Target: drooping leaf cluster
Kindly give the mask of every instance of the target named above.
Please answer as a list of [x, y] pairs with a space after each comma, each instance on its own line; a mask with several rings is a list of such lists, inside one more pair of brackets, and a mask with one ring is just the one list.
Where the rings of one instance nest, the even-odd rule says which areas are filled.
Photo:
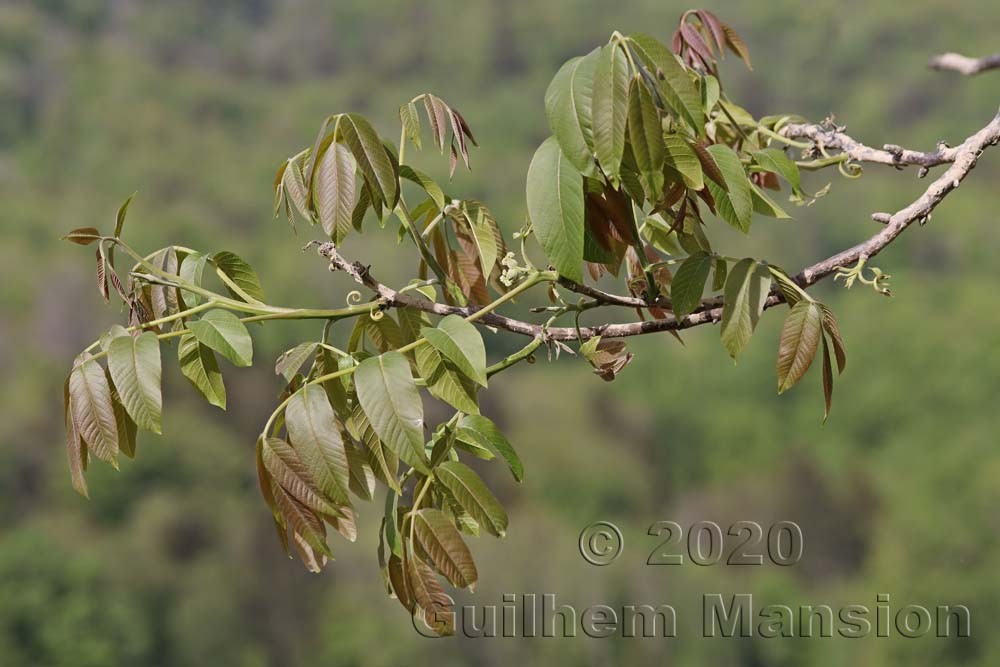
[[[114, 290], [127, 311], [127, 327], [116, 325], [79, 355], [65, 384], [67, 447], [73, 486], [87, 496], [86, 471], [91, 455], [116, 467], [119, 455], [135, 456], [137, 431], [162, 432], [161, 353], [175, 342], [181, 372], [210, 404], [226, 409], [226, 392], [218, 356], [241, 368], [255, 362], [247, 323], [306, 318], [324, 323], [321, 334], [282, 353], [274, 367], [285, 383], [281, 398], [256, 441], [256, 465], [260, 488], [283, 547], [317, 572], [331, 559], [330, 528], [351, 542], [357, 538], [357, 501], [372, 501], [385, 489], [377, 559], [387, 590], [412, 614], [443, 635], [453, 630], [443, 583], [470, 589], [479, 577], [465, 538], [485, 532], [502, 538], [509, 523], [504, 508], [470, 462], [499, 459], [520, 482], [523, 464], [498, 427], [480, 411], [479, 396], [493, 375], [527, 359], [543, 344], [561, 349], [546, 333], [561, 317], [575, 317], [579, 353], [602, 379], [611, 380], [633, 360], [622, 338], [578, 334], [583, 311], [621, 306], [624, 299], [568, 302], [560, 289], [594, 295], [589, 283], [621, 281], [638, 316], [680, 321], [721, 307], [720, 340], [734, 360], [748, 346], [764, 308], [785, 301], [790, 307], [779, 343], [777, 367], [779, 393], [798, 383], [822, 348], [822, 380], [828, 414], [833, 385], [832, 348], [839, 372], [847, 360], [835, 316], [779, 268], [760, 259], [719, 254], [709, 239], [714, 217], [748, 235], [753, 216], [789, 217], [766, 193], [786, 183], [794, 203], [807, 203], [797, 163], [785, 150], [776, 129], [789, 117], [755, 119], [725, 95], [715, 62], [728, 48], [750, 65], [746, 47], [734, 30], [705, 10], [685, 13], [670, 48], [648, 35], [613, 35], [609, 43], [563, 65], [545, 92], [545, 111], [553, 135], [539, 146], [527, 171], [528, 224], [519, 232], [520, 258], [510, 251], [495, 218], [481, 201], [455, 197], [405, 160], [406, 147], [422, 148], [424, 120], [439, 153], [448, 148], [451, 170], [470, 163], [469, 147], [477, 145], [465, 117], [434, 94], [421, 94], [400, 107], [401, 137], [397, 147], [357, 113], [338, 113], [324, 119], [314, 143], [281, 163], [274, 180], [275, 214], [321, 228], [336, 249], [374, 218], [383, 230], [395, 219], [399, 241], [409, 239], [416, 252], [413, 281], [395, 291], [375, 283], [364, 264], [352, 264], [353, 276], [374, 292], [369, 301], [355, 291], [344, 309], [298, 309], [269, 305], [255, 269], [231, 251], [206, 253], [176, 245], [141, 255], [121, 239], [130, 197], [119, 210], [111, 236], [90, 227], [73, 230], [65, 238], [81, 245], [96, 244], [98, 290], [106, 301]], [[555, 305], [532, 310], [550, 315], [539, 324], [485, 318], [518, 295], [544, 283]], [[491, 365], [478, 323], [532, 335], [525, 348]], [[441, 424], [426, 424], [424, 399], [440, 401], [454, 413]], [[352, 334], [339, 348], [329, 341], [329, 323], [353, 318]], [[550, 267], [536, 268], [525, 249], [534, 235]], [[134, 262], [122, 277], [114, 259], [116, 248]]]

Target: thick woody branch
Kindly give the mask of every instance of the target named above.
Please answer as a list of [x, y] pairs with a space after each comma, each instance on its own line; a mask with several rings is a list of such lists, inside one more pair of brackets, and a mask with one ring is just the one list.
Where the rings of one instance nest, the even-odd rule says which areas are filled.
[[929, 67], [936, 70], [949, 71], [954, 71], [966, 76], [974, 75], [992, 69], [1000, 69], [1000, 53], [978, 58], [972, 58], [957, 53], [949, 52], [934, 57], [929, 63]]
[[[893, 214], [874, 214], [886, 225], [865, 241], [801, 270], [793, 279], [800, 287], [806, 288], [839, 270], [875, 256], [891, 243], [908, 227], [915, 222], [925, 222], [940, 202], [958, 187], [973, 168], [984, 149], [1000, 142], [1000, 112], [989, 124], [955, 148], [938, 151], [935, 164], [950, 162], [951, 166], [929, 185], [922, 195], [909, 205]], [[714, 297], [704, 301], [697, 311], [679, 320], [669, 313], [662, 319], [636, 322], [602, 324], [584, 327], [546, 327], [489, 312], [477, 321], [482, 324], [533, 337], [541, 336], [550, 340], [572, 340], [597, 336], [608, 337], [625, 337], [664, 331], [677, 331], [722, 320], [722, 298]], [[331, 269], [344, 271], [360, 284], [372, 290], [385, 307], [410, 307], [438, 315], [458, 314], [466, 317], [480, 310], [481, 306], [457, 307], [439, 303], [394, 290], [376, 280], [366, 265], [344, 259], [332, 243], [321, 243], [318, 252], [330, 261]], [[559, 283], [606, 304], [648, 308], [646, 301], [632, 297], [622, 297], [560, 279]], [[770, 308], [785, 301], [776, 288], [765, 301], [764, 308]], [[874, 150], [851, 141], [840, 144], [841, 150]], [[910, 151], [913, 160], [919, 155], [927, 156], [935, 154], [917, 154]], [[926, 162], [913, 161], [921, 166], [928, 166]], [[805, 128], [820, 126], [798, 126]]]

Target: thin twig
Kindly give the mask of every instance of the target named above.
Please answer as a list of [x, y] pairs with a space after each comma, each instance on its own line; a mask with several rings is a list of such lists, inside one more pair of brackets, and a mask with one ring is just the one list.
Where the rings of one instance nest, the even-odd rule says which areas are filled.
[[[793, 278], [800, 287], [807, 288], [833, 273], [839, 268], [851, 266], [861, 259], [868, 259], [878, 254], [914, 222], [926, 220], [941, 201], [961, 184], [985, 149], [1000, 142], [1000, 112], [988, 125], [956, 147], [937, 151], [937, 157], [910, 151], [888, 154], [903, 156], [901, 160], [924, 166], [931, 160], [935, 164], [950, 162], [951, 166], [929, 185], [922, 195], [908, 206], [889, 216], [880, 230], [865, 241], [803, 269]], [[547, 340], [574, 340], [600, 336], [608, 338], [633, 336], [663, 331], [677, 331], [719, 321], [722, 316], [722, 299], [716, 297], [704, 300], [695, 312], [679, 320], [669, 312], [663, 319], [636, 322], [603, 324], [587, 327], [547, 327], [489, 312], [477, 320], [481, 324], [533, 337], [544, 335]], [[400, 293], [377, 281], [371, 274], [369, 267], [343, 258], [332, 243], [321, 243], [318, 252], [329, 260], [332, 269], [343, 270], [359, 283], [372, 290], [387, 307], [410, 307], [438, 315], [458, 314], [467, 317], [479, 311], [480, 306], [456, 307]], [[644, 300], [610, 294], [599, 290], [560, 279], [553, 272], [551, 280], [608, 304], [649, 307]], [[841, 150], [864, 150], [867, 156], [858, 160], [881, 162], [879, 152], [851, 140], [840, 145]], [[776, 288], [765, 301], [764, 308], [770, 308], [785, 301]], [[836, 136], [847, 137], [839, 132], [832, 132]], [[831, 141], [824, 144], [831, 148]]]

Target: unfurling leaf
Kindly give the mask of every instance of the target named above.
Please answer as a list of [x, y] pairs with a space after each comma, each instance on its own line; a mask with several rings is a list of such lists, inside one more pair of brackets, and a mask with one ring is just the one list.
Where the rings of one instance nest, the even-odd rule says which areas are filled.
[[435, 468], [435, 478], [449, 490], [464, 510], [475, 519], [478, 524], [484, 527], [492, 534], [498, 537], [504, 537], [508, 522], [508, 517], [503, 507], [479, 476], [469, 467], [457, 461], [445, 461]]
[[822, 337], [821, 314], [820, 306], [813, 301], [801, 300], [792, 307], [786, 318], [781, 335], [777, 362], [778, 390], [779, 394], [791, 388], [802, 378], [812, 363]]
[[348, 505], [349, 467], [342, 437], [336, 418], [325, 391], [316, 384], [306, 385], [291, 397], [285, 409], [285, 422], [291, 444], [305, 465], [317, 488], [330, 502], [338, 506]]
[[549, 260], [560, 274], [577, 282], [582, 282], [582, 273], [584, 230], [584, 206], [582, 177], [573, 167], [563, 154], [555, 138], [549, 138], [539, 148], [534, 155], [528, 170], [526, 191], [529, 216], [535, 232], [544, 251]]
[[406, 357], [398, 352], [392, 351], [362, 361], [355, 374], [355, 386], [359, 402], [381, 442], [394, 451], [401, 459], [421, 472], [428, 472], [423, 435], [423, 407]]
[[108, 271], [107, 260], [105, 256], [103, 245], [100, 244], [96, 252], [97, 268], [96, 272], [99, 291], [105, 302], [109, 302]]
[[161, 413], [162, 409], [161, 380], [161, 363], [159, 341], [156, 335], [151, 332], [145, 332], [135, 337], [129, 336], [120, 336], [113, 338], [108, 347], [108, 368], [121, 402], [128, 414], [139, 427], [157, 434], [162, 433]]
[[604, 380], [609, 382], [615, 379], [617, 375], [633, 358], [632, 353], [628, 352], [624, 341], [616, 339], [603, 339], [599, 336], [587, 340], [580, 348], [581, 355], [589, 361], [594, 368], [594, 373]]
[[226, 406], [226, 392], [222, 376], [215, 356], [210, 348], [200, 343], [194, 334], [185, 334], [181, 338], [178, 348], [178, 353], [181, 373], [200, 391], [209, 403], [225, 410]]
[[188, 326], [199, 342], [221, 354], [237, 366], [251, 366], [253, 357], [252, 340], [244, 324], [231, 312], [220, 309], [212, 309], [205, 313], [199, 320], [191, 321]]
[[426, 508], [418, 511], [412, 518], [417, 540], [436, 568], [456, 587], [463, 588], [474, 585], [478, 577], [476, 567], [467, 546], [455, 526], [441, 510]]
[[734, 361], [746, 346], [753, 334], [767, 298], [771, 281], [769, 272], [753, 259], [745, 258], [732, 267], [727, 278], [724, 293], [724, 304], [721, 327], [721, 339]]

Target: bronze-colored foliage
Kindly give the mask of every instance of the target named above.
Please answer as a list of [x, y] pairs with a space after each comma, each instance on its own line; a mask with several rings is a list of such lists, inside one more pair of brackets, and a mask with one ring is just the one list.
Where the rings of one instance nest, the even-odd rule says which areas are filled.
[[[89, 493], [85, 474], [91, 456], [117, 467], [119, 454], [135, 457], [137, 430], [161, 431], [161, 346], [177, 338], [181, 372], [211, 405], [227, 408], [218, 354], [236, 366], [253, 365], [253, 338], [246, 324], [289, 320], [318, 321], [316, 336], [291, 347], [274, 365], [283, 382], [276, 407], [263, 424], [256, 448], [257, 483], [286, 554], [293, 547], [309, 571], [320, 571], [332, 556], [327, 526], [351, 543], [358, 537], [354, 501], [386, 496], [377, 558], [389, 593], [439, 635], [454, 632], [454, 613], [438, 574], [457, 588], [472, 588], [479, 575], [464, 536], [486, 532], [502, 538], [508, 529], [508, 513], [467, 460], [500, 460], [520, 482], [524, 467], [513, 446], [482, 411], [479, 396], [496, 375], [548, 348], [550, 358], [573, 348], [608, 382], [632, 361], [625, 337], [718, 323], [722, 345], [735, 360], [750, 343], [765, 309], [784, 304], [790, 307], [778, 345], [777, 372], [779, 394], [801, 382], [821, 349], [825, 420], [830, 411], [835, 373], [846, 367], [845, 343], [835, 316], [806, 289], [833, 273], [886, 295], [888, 277], [868, 262], [912, 222], [928, 218], [932, 209], [970, 172], [981, 152], [1000, 139], [1000, 117], [951, 152], [889, 158], [842, 135], [839, 128], [805, 125], [788, 116], [757, 119], [729, 98], [718, 77], [717, 61], [729, 49], [750, 65], [746, 46], [734, 30], [705, 9], [684, 13], [670, 47], [651, 36], [614, 33], [606, 44], [560, 68], [545, 94], [546, 117], [553, 134], [540, 145], [527, 171], [527, 220], [507, 244], [498, 221], [482, 201], [454, 197], [411, 163], [406, 148], [421, 149], [421, 108], [439, 154], [448, 147], [450, 168], [470, 164], [469, 147], [478, 145], [463, 114], [428, 92], [401, 105], [399, 146], [356, 113], [335, 113], [324, 120], [314, 142], [281, 162], [273, 182], [276, 214], [318, 225], [332, 241], [316, 244], [331, 270], [345, 272], [358, 285], [337, 308], [295, 308], [270, 304], [255, 269], [233, 252], [200, 252], [178, 245], [140, 253], [121, 238], [131, 196], [119, 208], [112, 235], [82, 226], [64, 237], [79, 246], [97, 243], [97, 283], [102, 300], [121, 299], [128, 326], [116, 325], [77, 356], [63, 389], [66, 448], [72, 485], [84, 497]], [[727, 256], [714, 250], [711, 238], [720, 224], [751, 234], [751, 216], [789, 217], [767, 194], [786, 184], [794, 204], [809, 204], [822, 194], [805, 195], [800, 169], [833, 166], [853, 177], [864, 159], [902, 166], [951, 164], [921, 198], [902, 212], [877, 218], [886, 226], [867, 241], [792, 275], [760, 258]], [[376, 233], [395, 224], [396, 239], [412, 241], [414, 279], [397, 288], [378, 282], [378, 266], [345, 259], [340, 250], [349, 233]], [[489, 365], [483, 330], [526, 336], [526, 345]], [[524, 319], [498, 312], [543, 285], [550, 304], [533, 307]], [[425, 424], [424, 397], [441, 402], [451, 415], [441, 423]], [[582, 316], [613, 309], [632, 318], [587, 325]], [[355, 320], [346, 342], [331, 341], [331, 324]], [[115, 266], [115, 249], [135, 263], [127, 273]], [[822, 163], [790, 155], [792, 147], [824, 156]], [[363, 225], [370, 211], [380, 225]]]

